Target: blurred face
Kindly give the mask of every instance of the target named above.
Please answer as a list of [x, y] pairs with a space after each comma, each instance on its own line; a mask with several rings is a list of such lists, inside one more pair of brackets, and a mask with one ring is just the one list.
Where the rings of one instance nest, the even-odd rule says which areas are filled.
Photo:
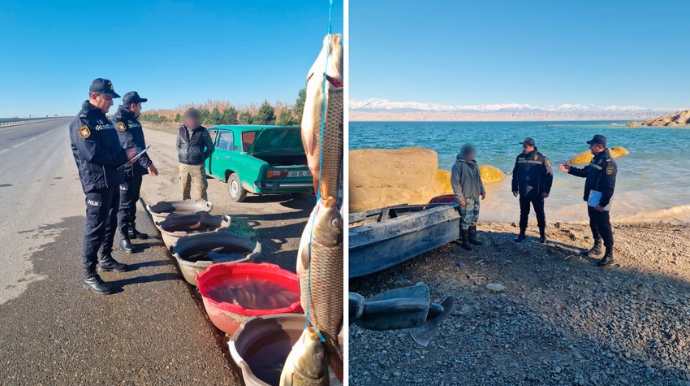
[[528, 154], [533, 151], [535, 150], [535, 146], [528, 145], [524, 144], [526, 145], [523, 145], [523, 152], [524, 154]]
[[113, 100], [111, 96], [101, 93], [91, 93], [89, 101], [94, 106], [100, 109], [105, 114], [107, 114], [109, 110], [113, 105]]
[[475, 153], [472, 151], [466, 151], [464, 154], [464, 158], [467, 160], [474, 160], [475, 158]]
[[198, 128], [200, 125], [200, 119], [194, 116], [189, 116], [184, 118], [184, 123], [187, 128], [192, 130]]
[[139, 103], [132, 103], [129, 108], [133, 113], [135, 118], [137, 118], [140, 116], [142, 108], [142, 106], [141, 102]]
[[593, 154], [595, 155], [601, 153], [606, 148], [602, 145], [598, 144], [591, 144], [589, 148], [592, 153]]

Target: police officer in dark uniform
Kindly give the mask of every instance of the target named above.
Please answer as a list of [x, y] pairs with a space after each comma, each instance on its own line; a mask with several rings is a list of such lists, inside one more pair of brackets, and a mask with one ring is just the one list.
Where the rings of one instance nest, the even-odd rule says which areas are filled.
[[573, 175], [586, 178], [584, 193], [584, 200], [588, 202], [588, 211], [590, 222], [590, 226], [594, 240], [594, 247], [588, 251], [582, 253], [587, 256], [594, 257], [602, 254], [602, 238], [605, 249], [605, 254], [598, 263], [599, 266], [605, 266], [613, 263], [613, 236], [609, 213], [609, 205], [614, 193], [617, 171], [617, 166], [607, 147], [607, 139], [602, 135], [595, 135], [592, 140], [587, 141], [594, 156], [589, 165], [581, 169], [565, 164], [559, 166], [561, 170]]
[[[136, 213], [136, 205], [139, 199], [143, 176], [150, 173], [155, 176], [159, 173], [146, 152], [134, 163], [127, 163], [122, 166], [124, 176], [124, 180], [120, 187], [120, 194], [119, 209], [117, 217], [120, 236], [120, 247], [124, 252], [133, 253], [134, 249], [130, 239], [147, 239], [148, 235], [137, 230], [135, 225]], [[142, 103], [147, 101], [146, 97], [142, 99], [136, 91], [125, 93], [122, 99], [122, 104], [118, 108], [113, 120], [119, 137], [121, 148], [135, 148], [138, 153], [146, 147], [142, 126], [138, 119], [141, 113]]]
[[515, 197], [519, 195], [520, 207], [520, 232], [518, 236], [514, 241], [521, 242], [526, 238], [525, 234], [528, 223], [528, 218], [530, 211], [530, 205], [533, 206], [536, 214], [540, 234], [539, 243], [546, 243], [544, 203], [545, 198], [549, 197], [553, 179], [553, 175], [550, 162], [546, 156], [538, 152], [534, 139], [527, 137], [524, 141], [519, 143], [523, 146], [523, 152], [517, 156], [512, 175], [512, 192]]
[[100, 277], [97, 272], [115, 271], [120, 272], [127, 270], [127, 265], [118, 263], [111, 255], [113, 241], [117, 223], [117, 212], [119, 204], [119, 186], [122, 181], [120, 167], [137, 153], [133, 148], [125, 150], [121, 147], [115, 127], [106, 115], [113, 103], [112, 98], [120, 98], [114, 91], [112, 83], [108, 79], [98, 78], [90, 84], [89, 99], [83, 103], [81, 110], [69, 125], [69, 132], [72, 151], [86, 199], [86, 224], [83, 241], [83, 263], [85, 272], [83, 286], [99, 294], [110, 294], [112, 290]]

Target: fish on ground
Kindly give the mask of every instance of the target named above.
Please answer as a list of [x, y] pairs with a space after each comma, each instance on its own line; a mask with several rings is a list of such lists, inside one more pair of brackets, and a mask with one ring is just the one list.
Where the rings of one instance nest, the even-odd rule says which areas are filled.
[[300, 337], [293, 347], [285, 362], [281, 375], [280, 382], [280, 386], [325, 386], [329, 385], [328, 365], [323, 344], [320, 340], [318, 334], [312, 327], [308, 327], [302, 333]]
[[[342, 34], [329, 34], [324, 39], [322, 50], [310, 70], [307, 77], [306, 97], [301, 124], [301, 135], [303, 144], [307, 157], [307, 162], [314, 181], [314, 191], [317, 192], [321, 187], [321, 197], [339, 197], [340, 181], [340, 175], [343, 152], [343, 59]], [[321, 126], [324, 102], [326, 106], [323, 138], [321, 138]], [[328, 82], [326, 87], [324, 95], [324, 82]], [[321, 147], [323, 143], [323, 157], [321, 153]]]

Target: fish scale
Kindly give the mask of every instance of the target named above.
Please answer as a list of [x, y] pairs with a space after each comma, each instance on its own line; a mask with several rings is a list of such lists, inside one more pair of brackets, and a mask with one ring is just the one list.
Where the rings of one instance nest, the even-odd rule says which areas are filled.
[[[321, 176], [321, 196], [326, 197], [332, 196], [339, 197], [341, 164], [343, 153], [343, 89], [338, 89], [328, 85], [327, 91], [328, 95], [327, 97], [326, 116], [323, 141], [321, 141], [321, 134], [320, 130], [316, 130], [317, 142], [319, 144], [323, 143], [323, 157], [321, 160], [320, 172]], [[316, 148], [316, 158], [320, 157], [320, 147]]]

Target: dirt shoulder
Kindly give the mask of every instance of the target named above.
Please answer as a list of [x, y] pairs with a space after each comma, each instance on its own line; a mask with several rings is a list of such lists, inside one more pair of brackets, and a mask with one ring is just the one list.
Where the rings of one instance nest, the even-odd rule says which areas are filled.
[[[255, 262], [269, 262], [294, 272], [296, 255], [299, 244], [299, 239], [306, 224], [306, 220], [314, 204], [314, 197], [309, 195], [290, 195], [248, 196], [245, 202], [239, 203], [230, 200], [226, 183], [209, 177], [208, 198], [214, 205], [213, 214], [229, 214], [232, 219], [231, 231], [237, 234], [250, 236], [262, 243], [262, 256]], [[159, 171], [159, 177], [145, 176], [141, 192], [142, 199], [148, 203], [169, 200], [180, 200], [182, 196], [179, 180], [176, 141], [175, 135], [164, 131], [152, 130], [144, 123], [147, 144], [152, 146], [148, 153]]]
[[[452, 243], [383, 272], [350, 281], [350, 290], [369, 296], [387, 290], [423, 282], [429, 285], [434, 301], [449, 295], [457, 296], [456, 311], [441, 327], [441, 334], [425, 348], [415, 344], [406, 331], [374, 332], [350, 326], [350, 385], [421, 383], [431, 385], [517, 385], [521, 384], [570, 385], [690, 385], [690, 227], [656, 224], [614, 225], [616, 264], [607, 268], [597, 268], [596, 260], [577, 256], [593, 242], [586, 224], [550, 223], [547, 245], [537, 244], [533, 230], [522, 244], [512, 242], [518, 230], [514, 223], [479, 224], [480, 237], [485, 244], [468, 253]], [[487, 283], [499, 283], [507, 288], [499, 294], [486, 289]]]

